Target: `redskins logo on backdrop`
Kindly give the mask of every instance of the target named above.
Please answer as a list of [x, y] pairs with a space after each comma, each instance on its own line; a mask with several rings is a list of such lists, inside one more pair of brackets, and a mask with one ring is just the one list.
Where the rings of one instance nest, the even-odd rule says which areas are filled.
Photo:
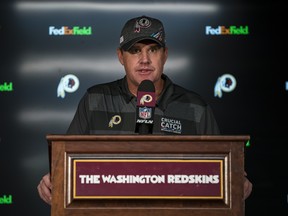
[[221, 98], [222, 96], [222, 91], [225, 92], [229, 92], [233, 91], [236, 87], [237, 82], [234, 76], [230, 74], [224, 74], [218, 78], [214, 88], [214, 96], [217, 97]]
[[63, 77], [62, 77], [58, 85], [57, 92], [57, 97], [65, 98], [65, 92], [71, 93], [76, 91], [79, 87], [80, 83], [78, 78], [74, 75], [73, 74], [69, 74]]

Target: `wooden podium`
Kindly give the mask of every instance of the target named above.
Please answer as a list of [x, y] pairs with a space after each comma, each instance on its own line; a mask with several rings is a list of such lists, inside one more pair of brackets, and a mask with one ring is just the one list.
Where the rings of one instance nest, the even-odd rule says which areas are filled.
[[245, 216], [244, 185], [244, 151], [245, 143], [251, 138], [247, 136], [170, 136], [148, 135], [47, 135], [49, 150], [51, 175], [53, 186], [51, 212], [51, 216], [90, 216], [94, 215], [109, 216], [115, 215], [120, 216], [163, 216], [241, 216]]

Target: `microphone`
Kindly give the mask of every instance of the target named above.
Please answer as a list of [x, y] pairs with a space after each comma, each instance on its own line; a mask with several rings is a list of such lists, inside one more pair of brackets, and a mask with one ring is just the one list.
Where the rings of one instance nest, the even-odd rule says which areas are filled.
[[136, 125], [135, 132], [141, 134], [152, 134], [153, 130], [154, 117], [154, 113], [156, 101], [155, 92], [155, 87], [152, 81], [148, 80], [143, 80], [140, 84], [138, 88], [137, 95], [136, 119]]

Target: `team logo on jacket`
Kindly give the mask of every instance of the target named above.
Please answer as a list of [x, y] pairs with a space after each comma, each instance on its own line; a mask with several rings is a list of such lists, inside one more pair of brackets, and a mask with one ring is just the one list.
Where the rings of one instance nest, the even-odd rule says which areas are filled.
[[110, 120], [108, 126], [112, 128], [114, 125], [117, 125], [121, 123], [121, 119], [122, 120], [120, 115], [114, 115]]
[[139, 117], [143, 119], [150, 119], [152, 115], [152, 108], [146, 107], [139, 107]]

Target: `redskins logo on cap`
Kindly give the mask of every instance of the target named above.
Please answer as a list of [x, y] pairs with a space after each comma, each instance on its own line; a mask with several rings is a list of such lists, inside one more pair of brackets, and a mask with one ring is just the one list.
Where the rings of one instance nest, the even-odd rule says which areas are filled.
[[141, 19], [136, 21], [135, 28], [134, 32], [135, 32], [139, 33], [142, 27], [143, 28], [147, 28], [151, 26], [151, 21], [147, 18], [143, 17], [145, 18], [141, 18]]

